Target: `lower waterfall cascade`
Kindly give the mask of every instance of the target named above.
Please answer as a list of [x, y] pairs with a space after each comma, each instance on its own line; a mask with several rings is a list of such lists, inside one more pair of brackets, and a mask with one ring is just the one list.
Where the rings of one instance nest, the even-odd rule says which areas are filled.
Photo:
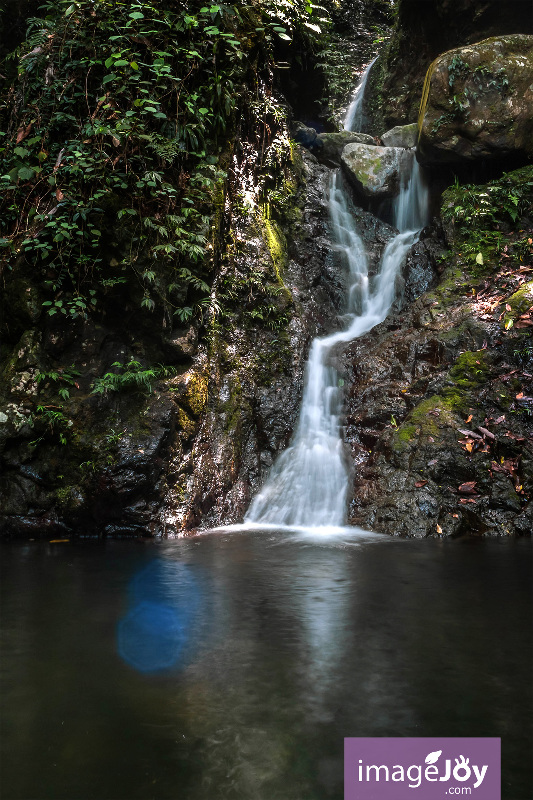
[[[393, 225], [399, 232], [386, 246], [376, 275], [370, 278], [365, 247], [349, 209], [348, 195], [338, 174], [332, 173], [329, 195], [329, 210], [333, 239], [347, 266], [350, 286], [347, 301], [347, 325], [344, 329], [313, 341], [305, 371], [303, 398], [298, 422], [291, 444], [277, 458], [265, 483], [253, 500], [245, 518], [247, 524], [305, 527], [341, 527], [345, 521], [349, 476], [341, 433], [342, 392], [341, 383], [331, 357], [337, 345], [350, 342], [368, 332], [386, 318], [395, 299], [395, 284], [409, 250], [415, 243], [428, 218], [428, 192], [413, 150], [405, 150], [401, 164], [403, 176], [400, 191], [393, 203]], [[367, 69], [354, 99], [361, 101]], [[352, 102], [347, 113], [347, 123], [354, 117]]]

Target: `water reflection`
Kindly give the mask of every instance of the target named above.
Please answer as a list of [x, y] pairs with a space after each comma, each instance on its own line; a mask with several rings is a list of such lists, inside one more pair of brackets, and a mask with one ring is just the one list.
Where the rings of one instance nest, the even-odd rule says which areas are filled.
[[[503, 800], [528, 800], [531, 796], [529, 701], [531, 656], [531, 542], [399, 542], [386, 537], [352, 538], [341, 532], [331, 538], [265, 531], [221, 531], [175, 542], [146, 544], [110, 542], [102, 546], [72, 545], [59, 551], [36, 543], [31, 548], [5, 547], [2, 560], [3, 744], [1, 791], [6, 800], [264, 800], [341, 800], [343, 793], [343, 736], [502, 736]], [[129, 663], [117, 655], [118, 638], [128, 638], [133, 610], [134, 647], [125, 646]]]

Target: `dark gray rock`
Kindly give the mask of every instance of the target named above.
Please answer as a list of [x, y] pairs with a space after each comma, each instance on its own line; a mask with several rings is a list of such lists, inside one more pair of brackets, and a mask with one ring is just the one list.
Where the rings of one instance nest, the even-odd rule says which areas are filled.
[[347, 131], [340, 131], [338, 132], [318, 134], [314, 151], [319, 161], [327, 166], [334, 168], [341, 166], [341, 156], [344, 149], [347, 145], [357, 143], [361, 144], [376, 145], [376, 142], [372, 136], [362, 133]]

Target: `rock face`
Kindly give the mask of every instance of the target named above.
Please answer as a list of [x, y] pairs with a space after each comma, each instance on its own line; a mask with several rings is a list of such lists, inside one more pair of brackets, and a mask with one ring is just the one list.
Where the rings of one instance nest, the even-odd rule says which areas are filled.
[[214, 339], [207, 369], [207, 403], [198, 432], [187, 441], [176, 440], [170, 449], [160, 527], [168, 535], [191, 529], [241, 521], [254, 492], [264, 480], [278, 452], [288, 445], [298, 417], [303, 383], [303, 372], [311, 338], [330, 331], [335, 319], [342, 313], [346, 289], [342, 266], [330, 240], [327, 195], [331, 172], [302, 149], [301, 185], [297, 196], [292, 199], [294, 217], [286, 238], [277, 222], [256, 217], [258, 212], [241, 208], [233, 212], [232, 229], [234, 253], [221, 274], [220, 282], [263, 270], [266, 276], [275, 266], [283, 280], [283, 292], [279, 295], [285, 306], [285, 320], [274, 329], [250, 327], [250, 320], [239, 316], [225, 324], [232, 331]]
[[[479, 222], [445, 227], [449, 253], [439, 260], [438, 237], [425, 232], [410, 258], [413, 263], [429, 251], [440, 269], [447, 264], [438, 285], [346, 348], [341, 359], [348, 389], [346, 401], [346, 438], [351, 448], [353, 465], [353, 493], [349, 523], [384, 533], [412, 537], [475, 535], [493, 536], [530, 535], [533, 530], [533, 442], [530, 412], [533, 408], [533, 353], [530, 336], [533, 310], [530, 273], [520, 266], [521, 243], [531, 239], [531, 168], [523, 168], [486, 187], [478, 187], [477, 192], [522, 191], [524, 216], [511, 227], [509, 216], [499, 207], [496, 228], [506, 228], [506, 250], [484, 249], [484, 264], [475, 263], [480, 230], [471, 231]], [[465, 204], [465, 190], [451, 188], [443, 196], [443, 210]]]
[[343, 168], [347, 176], [357, 193], [368, 199], [381, 199], [393, 196], [398, 190], [400, 179], [401, 160], [402, 148], [372, 146], [361, 144], [351, 144], [346, 146], [342, 153], [341, 159]]
[[397, 126], [381, 135], [384, 146], [391, 147], [412, 148], [416, 146], [418, 135], [418, 127], [416, 123], [413, 123], [401, 126]]
[[533, 154], [533, 36], [517, 35], [490, 38], [477, 44], [448, 51], [434, 61], [428, 71], [420, 112], [419, 127], [418, 158], [424, 163], [458, 162], [500, 157], [515, 153], [525, 156]]

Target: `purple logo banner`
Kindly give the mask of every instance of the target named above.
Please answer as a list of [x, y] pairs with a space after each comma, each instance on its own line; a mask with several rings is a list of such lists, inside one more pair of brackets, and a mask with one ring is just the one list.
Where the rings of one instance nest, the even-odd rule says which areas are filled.
[[387, 738], [345, 738], [344, 756], [345, 800], [447, 800], [451, 797], [469, 797], [478, 800], [501, 800], [501, 738]]

